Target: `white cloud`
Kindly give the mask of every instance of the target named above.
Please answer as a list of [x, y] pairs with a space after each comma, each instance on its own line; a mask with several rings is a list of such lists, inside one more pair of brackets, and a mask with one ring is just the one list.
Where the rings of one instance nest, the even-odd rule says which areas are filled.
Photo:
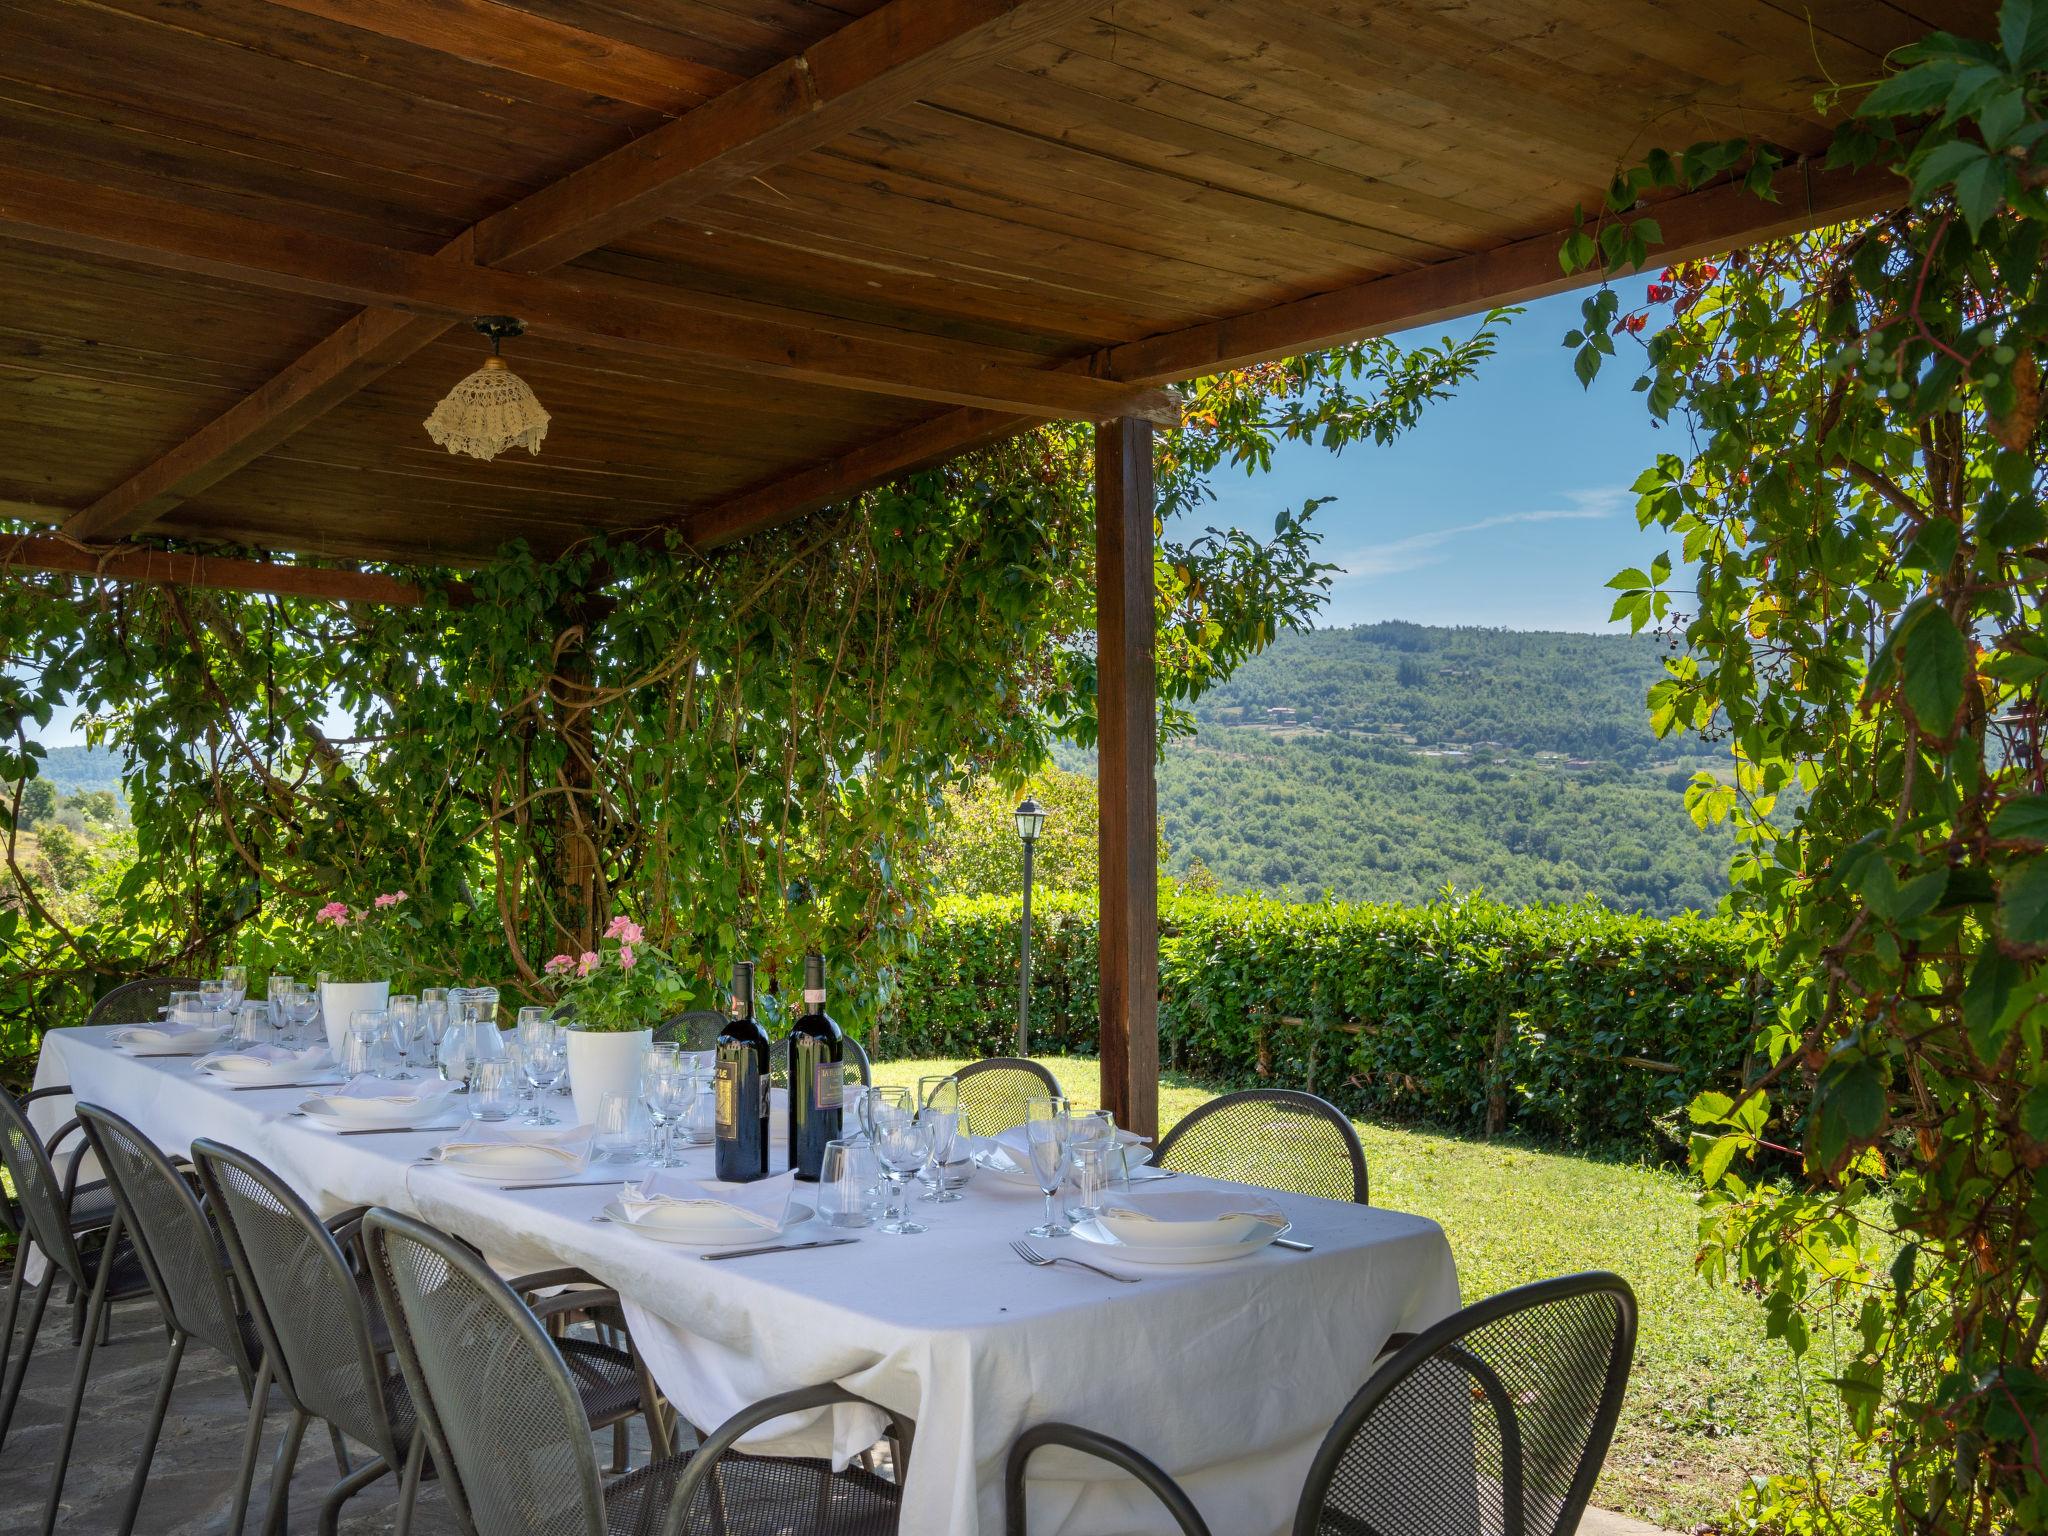
[[1564, 521], [1598, 520], [1611, 516], [1629, 502], [1630, 493], [1617, 487], [1565, 493], [1569, 506], [1507, 513], [1428, 531], [1360, 549], [1336, 558], [1341, 570], [1337, 582], [1367, 580], [1408, 572], [1439, 563], [1449, 555], [1443, 547], [1468, 535], [1509, 526]]

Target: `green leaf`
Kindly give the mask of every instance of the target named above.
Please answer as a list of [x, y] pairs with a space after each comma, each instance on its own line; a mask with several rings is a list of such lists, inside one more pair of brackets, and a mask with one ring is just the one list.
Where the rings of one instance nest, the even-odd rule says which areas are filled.
[[2000, 808], [1991, 819], [1988, 830], [1991, 837], [1998, 840], [2027, 841], [2048, 844], [2048, 795], [2034, 794], [2014, 799]]
[[1734, 1107], [1734, 1099], [1724, 1092], [1708, 1091], [1694, 1097], [1688, 1107], [1689, 1115], [1694, 1124], [1724, 1124]]
[[1856, 115], [1864, 117], [1913, 116], [1932, 110], [1947, 100], [1958, 72], [1953, 64], [1930, 62], [1917, 65], [1881, 82], [1858, 106]]
[[1998, 210], [2006, 196], [2009, 173], [2004, 160], [1988, 156], [1966, 167], [1956, 178], [1955, 196], [1974, 239], [1980, 235], [1983, 227]]
[[1886, 1086], [1876, 1064], [1866, 1057], [1838, 1057], [1824, 1068], [1816, 1085], [1810, 1123], [1811, 1159], [1817, 1172], [1831, 1174], [1842, 1166], [1852, 1145], [1868, 1144], [1883, 1130], [1887, 1109]]
[[1929, 602], [1920, 611], [1907, 638], [1902, 672], [1905, 698], [1922, 729], [1936, 736], [1949, 735], [1964, 697], [1969, 654], [1965, 640], [1948, 612], [1937, 603]]
[[1718, 1185], [1726, 1174], [1735, 1155], [1745, 1144], [1748, 1139], [1735, 1133], [1718, 1137], [1694, 1136], [1692, 1140], [1693, 1162], [1703, 1185], [1708, 1188]]
[[1971, 972], [1962, 1000], [1963, 1021], [1973, 1049], [1986, 1066], [1996, 1062], [2003, 1052], [2010, 1030], [2009, 1008], [2020, 971], [2018, 965], [1994, 949], [1981, 954]]
[[1964, 168], [1986, 158], [1986, 151], [1981, 145], [1965, 140], [1944, 140], [1911, 163], [1913, 193], [1916, 198], [1926, 198], [1937, 188], [1951, 183]]
[[2030, 1091], [2022, 1105], [2022, 1127], [2028, 1137], [2037, 1142], [2048, 1142], [2048, 1084], [2037, 1086]]
[[2006, 61], [2017, 71], [2027, 70], [2048, 58], [2048, 5], [2039, 4], [2036, 0], [2004, 0], [1999, 19], [1999, 41]]
[[2048, 943], [2048, 854], [2031, 857], [2013, 869], [2002, 883], [1999, 905], [1999, 927], [2008, 941], [2016, 944], [2029, 945]]

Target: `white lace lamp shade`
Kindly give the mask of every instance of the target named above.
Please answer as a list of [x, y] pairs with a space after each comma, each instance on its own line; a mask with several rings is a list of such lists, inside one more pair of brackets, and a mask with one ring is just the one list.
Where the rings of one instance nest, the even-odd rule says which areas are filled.
[[512, 448], [523, 447], [537, 456], [551, 419], [528, 384], [511, 371], [502, 358], [493, 354], [479, 369], [458, 383], [423, 423], [432, 440], [453, 454], [462, 453], [487, 461]]

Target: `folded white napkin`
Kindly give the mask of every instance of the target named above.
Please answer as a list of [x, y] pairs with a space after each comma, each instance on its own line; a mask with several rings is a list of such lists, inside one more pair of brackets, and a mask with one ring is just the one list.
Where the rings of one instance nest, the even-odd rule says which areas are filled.
[[202, 1006], [188, 1006], [166, 1011], [169, 1018], [175, 1022], [190, 1024], [203, 1024], [216, 1020], [215, 1012]]
[[529, 1127], [509, 1122], [470, 1121], [456, 1136], [435, 1148], [435, 1154], [443, 1160], [469, 1152], [501, 1150], [510, 1147], [524, 1148], [554, 1158], [573, 1168], [580, 1168], [588, 1162], [594, 1126], [590, 1124], [559, 1128]]
[[794, 1171], [756, 1181], [738, 1184], [690, 1179], [676, 1170], [657, 1170], [640, 1181], [624, 1185], [618, 1202], [630, 1220], [637, 1222], [664, 1208], [699, 1206], [727, 1210], [771, 1232], [781, 1230], [786, 1223], [795, 1185]]
[[451, 1081], [435, 1078], [395, 1080], [362, 1073], [328, 1097], [356, 1099], [402, 1105], [446, 1097], [457, 1086]]
[[1111, 1193], [1101, 1203], [1104, 1215], [1165, 1223], [1219, 1222], [1249, 1217], [1264, 1220], [1285, 1220], [1284, 1214], [1270, 1201], [1251, 1191], [1191, 1189], [1142, 1193]]
[[327, 1047], [319, 1043], [299, 1051], [261, 1043], [241, 1051], [209, 1053], [195, 1064], [198, 1069], [219, 1071], [227, 1075], [268, 1071], [275, 1067], [290, 1064], [312, 1069], [327, 1064]]
[[167, 1022], [159, 1025], [138, 1025], [120, 1032], [114, 1038], [116, 1045], [171, 1045], [195, 1040], [216, 1038], [224, 1031], [220, 1024], [186, 1024]]

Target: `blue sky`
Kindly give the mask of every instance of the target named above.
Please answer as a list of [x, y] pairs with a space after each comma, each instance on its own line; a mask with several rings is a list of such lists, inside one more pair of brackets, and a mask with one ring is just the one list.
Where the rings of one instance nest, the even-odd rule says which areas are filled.
[[[1322, 494], [1338, 498], [1315, 513], [1324, 558], [1342, 567], [1319, 625], [1335, 626], [1384, 620], [1604, 632], [1613, 600], [1604, 583], [1622, 567], [1647, 564], [1670, 543], [1660, 531], [1637, 529], [1629, 486], [1674, 434], [1655, 427], [1632, 384], [1640, 369], [1629, 343], [1587, 391], [1576, 380], [1562, 338], [1578, 321], [1581, 295], [1569, 294], [1533, 303], [1507, 327], [1499, 352], [1455, 398], [1427, 407], [1418, 426], [1386, 448], [1358, 444], [1337, 455], [1310, 445], [1283, 445], [1270, 474], [1250, 478], [1226, 469], [1215, 480], [1218, 496], [1199, 520], [1269, 533], [1276, 511]], [[1470, 334], [1474, 321], [1404, 334], [1409, 343]], [[1623, 304], [1639, 302], [1638, 282], [1625, 286]]]

